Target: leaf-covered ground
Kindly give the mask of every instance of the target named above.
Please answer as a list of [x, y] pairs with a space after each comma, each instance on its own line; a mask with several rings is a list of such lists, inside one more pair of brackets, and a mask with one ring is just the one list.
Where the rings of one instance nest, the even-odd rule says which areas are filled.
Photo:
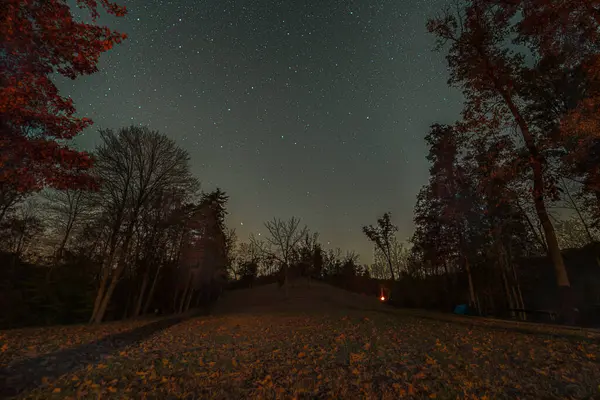
[[[310, 288], [303, 285], [291, 289], [288, 301], [284, 299], [282, 291], [273, 286], [227, 293], [211, 316], [193, 318], [151, 333], [136, 343], [106, 351], [101, 360], [69, 371], [53, 378], [41, 378], [36, 387], [21, 393], [18, 398], [95, 398], [134, 399], [207, 398], [230, 399], [255, 398], [290, 398], [395, 399], [399, 398], [478, 399], [524, 398], [531, 399], [572, 398], [600, 398], [600, 357], [597, 333], [523, 325], [516, 329], [512, 324], [395, 310], [380, 304], [374, 299], [349, 294], [325, 285], [313, 283]], [[65, 340], [73, 342], [83, 327], [63, 332]], [[9, 347], [20, 345], [9, 337], [4, 344]]]
[[128, 331], [139, 327], [154, 321], [150, 319], [109, 323], [95, 326], [83, 325], [17, 329], [5, 331], [0, 331], [0, 367], [4, 367], [9, 363], [29, 358], [37, 357], [63, 350], [104, 338], [108, 336]]

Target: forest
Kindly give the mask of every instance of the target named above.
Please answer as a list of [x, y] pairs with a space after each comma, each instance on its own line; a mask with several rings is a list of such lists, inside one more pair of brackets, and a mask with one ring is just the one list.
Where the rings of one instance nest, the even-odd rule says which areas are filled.
[[[473, 314], [533, 320], [547, 314], [566, 324], [600, 324], [600, 154], [598, 96], [600, 63], [598, 40], [600, 12], [593, 1], [483, 0], [464, 2], [428, 22], [427, 29], [437, 39], [437, 50], [447, 57], [450, 85], [460, 90], [465, 100], [459, 120], [451, 124], [433, 123], [424, 135], [428, 150], [429, 179], [418, 194], [414, 210], [414, 234], [406, 242], [399, 237], [390, 212], [382, 213], [374, 224], [361, 227], [374, 248], [374, 263], [362, 265], [356, 252], [326, 248], [299, 217], [277, 218], [264, 223], [269, 234], [242, 242], [226, 224], [228, 194], [224, 190], [201, 191], [200, 178], [190, 172], [190, 155], [165, 133], [141, 126], [96, 130], [101, 140], [96, 148], [83, 152], [69, 146], [69, 141], [91, 125], [91, 119], [76, 117], [72, 99], [60, 96], [49, 75], [55, 72], [71, 78], [96, 72], [98, 56], [127, 38], [125, 34], [73, 21], [68, 7], [37, 8], [15, 0], [0, 15], [0, 71], [0, 310], [0, 328], [128, 319], [154, 313], [181, 313], [210, 306], [224, 290], [276, 282], [286, 291], [297, 277], [320, 280], [369, 296], [383, 295], [391, 305], [452, 311], [457, 304], [468, 304]], [[110, 2], [83, 1], [95, 17], [100, 6], [116, 16], [123, 16], [127, 10]], [[29, 18], [37, 19], [40, 29], [31, 29]]]

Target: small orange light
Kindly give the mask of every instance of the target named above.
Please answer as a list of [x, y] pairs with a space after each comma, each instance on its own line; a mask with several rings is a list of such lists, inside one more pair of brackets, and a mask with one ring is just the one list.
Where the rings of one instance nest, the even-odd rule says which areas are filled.
[[383, 296], [381, 296], [380, 299], [381, 301], [385, 301], [385, 297]]

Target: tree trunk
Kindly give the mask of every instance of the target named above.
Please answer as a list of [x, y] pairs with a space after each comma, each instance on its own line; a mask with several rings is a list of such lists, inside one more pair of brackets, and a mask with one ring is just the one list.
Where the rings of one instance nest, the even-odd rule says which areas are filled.
[[182, 292], [181, 298], [179, 302], [179, 309], [178, 313], [182, 314], [185, 303], [186, 302], [188, 293], [191, 287], [191, 281], [192, 271], [190, 270], [187, 277], [183, 293]]
[[470, 305], [475, 307], [477, 309], [478, 315], [480, 312], [479, 305], [477, 300], [476, 299], [473, 281], [471, 272], [470, 265], [468, 258], [464, 256], [465, 267], [468, 277], [469, 290], [470, 298]]
[[64, 236], [55, 254], [55, 261], [58, 262], [62, 256], [72, 229], [74, 223], [74, 219], [70, 218], [68, 222], [66, 227]]
[[195, 293], [195, 291], [193, 287], [191, 287], [188, 294], [185, 306], [184, 311], [185, 312], [189, 311], [191, 302], [193, 297]]
[[145, 293], [146, 289], [149, 279], [148, 275], [148, 271], [147, 270], [144, 274], [139, 294], [136, 302], [136, 306], [134, 312], [132, 316], [133, 318], [137, 318], [140, 314]]
[[[384, 253], [387, 259], [392, 281], [395, 281], [395, 276], [393, 268], [393, 264], [391, 258], [390, 250], [389, 245], [389, 241], [387, 244], [387, 253], [385, 250]], [[383, 247], [382, 250], [383, 252]]]
[[102, 264], [102, 273], [100, 285], [95, 299], [94, 306], [90, 319], [89, 323], [94, 323], [97, 314], [103, 299], [110, 274], [111, 268], [112, 270], [112, 265], [116, 251], [117, 243], [117, 236], [113, 228], [113, 234], [110, 239], [109, 244], [109, 253], [107, 258]]
[[104, 266], [102, 270], [101, 282], [97, 292], [92, 313], [90, 318], [89, 323], [94, 323], [97, 313], [105, 293], [106, 288], [108, 281], [109, 275], [109, 270], [110, 266]]
[[542, 157], [536, 144], [534, 137], [530, 131], [529, 126], [516, 105], [510, 92], [505, 83], [501, 83], [498, 77], [494, 75], [495, 68], [490, 62], [489, 56], [481, 46], [475, 44], [476, 49], [485, 65], [488, 74], [497, 92], [501, 96], [512, 115], [520, 130], [530, 156], [530, 163], [533, 174], [533, 193], [535, 209], [544, 231], [548, 252], [553, 263], [556, 277], [562, 311], [565, 322], [571, 324], [574, 320], [573, 296], [568, 276], [560, 250], [553, 225], [548, 215], [544, 198], [545, 185], [542, 164]]
[[[511, 288], [514, 301], [518, 308], [523, 309], [524, 309], [523, 305], [521, 303], [518, 295], [517, 290], [515, 286], [512, 286]], [[519, 312], [519, 319], [524, 320], [522, 321], [526, 320], [526, 313], [524, 312]]]
[[127, 317], [129, 314], [129, 310], [131, 309], [131, 305], [133, 300], [133, 296], [131, 291], [129, 291], [127, 298], [126, 305], [121, 319], [123, 320], [127, 319]]
[[499, 90], [519, 127], [531, 158], [530, 163], [533, 173], [533, 197], [535, 209], [542, 226], [546, 241], [548, 251], [554, 266], [559, 295], [564, 322], [568, 324], [574, 324], [574, 306], [573, 295], [567, 271], [562, 257], [554, 228], [547, 211], [544, 198], [545, 185], [542, 164], [542, 159], [528, 125], [513, 101], [512, 97], [504, 90]]
[[506, 299], [510, 311], [510, 315], [514, 318], [516, 315], [514, 309], [517, 308], [514, 303], [512, 293], [511, 295], [510, 285], [506, 275], [506, 272], [503, 266], [501, 266], [501, 272]]
[[179, 294], [179, 289], [176, 288], [174, 291], [173, 301], [172, 306], [172, 313], [177, 313], [177, 302]]
[[155, 274], [148, 294], [143, 309], [142, 314], [146, 314], [151, 303], [154, 295], [154, 293], [158, 279], [161, 267], [162, 264], [158, 264], [157, 270]]
[[[511, 245], [510, 241], [508, 248], [506, 252], [506, 257], [508, 265], [510, 265], [510, 270], [512, 273], [512, 277], [514, 282], [513, 289], [515, 293], [515, 299], [520, 309], [525, 309], [525, 305], [523, 299], [521, 290], [519, 277], [512, 258]], [[524, 321], [528, 320], [527, 319], [527, 315], [524, 311], [520, 314], [520, 318]]]
[[118, 282], [118, 274], [115, 272], [120, 271], [118, 267], [113, 275], [110, 284], [107, 289], [102, 299], [101, 303], [95, 316], [93, 323], [97, 324], [101, 323], [104, 318], [107, 308], [115, 288]]
[[543, 228], [546, 239], [550, 257], [554, 265], [557, 282], [559, 289], [561, 304], [565, 318], [567, 323], [572, 323], [573, 313], [573, 302], [570, 283], [559, 246], [555, 231], [552, 223], [547, 212], [542, 193], [544, 185], [543, 180], [541, 164], [538, 162], [534, 162], [534, 198], [534, 202], [537, 213]]
[[127, 262], [127, 255], [132, 237], [134, 224], [133, 220], [129, 225], [125, 235], [125, 237], [117, 267], [113, 273], [110, 285], [103, 297], [100, 305], [94, 319], [95, 324], [102, 322], [105, 313], [114, 291]]

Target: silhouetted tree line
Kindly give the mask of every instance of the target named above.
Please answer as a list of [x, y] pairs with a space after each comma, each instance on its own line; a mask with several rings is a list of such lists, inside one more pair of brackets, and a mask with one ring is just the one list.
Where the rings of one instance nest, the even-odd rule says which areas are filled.
[[286, 221], [276, 218], [265, 223], [268, 234], [262, 240], [251, 234], [248, 244], [233, 242], [230, 263], [231, 289], [251, 287], [255, 285], [278, 283], [283, 291], [301, 277], [310, 284], [310, 280], [319, 280], [337, 284], [352, 290], [360, 290], [364, 285], [349, 282], [358, 277], [369, 277], [369, 268], [358, 263], [358, 255], [351, 251], [344, 254], [340, 248], [325, 250], [320, 242], [318, 233], [309, 231], [307, 227], [300, 225], [300, 219], [294, 217]]
[[394, 268], [395, 230], [387, 213], [379, 219], [377, 225], [364, 227], [364, 233], [374, 244], [380, 261], [371, 269], [394, 286], [390, 300], [399, 304], [450, 310], [458, 303], [468, 303], [475, 314], [509, 315], [514, 318], [531, 319], [534, 311], [554, 311], [564, 323], [598, 321], [600, 310], [598, 231], [600, 223], [600, 97], [597, 92], [600, 88], [600, 13], [596, 5], [588, 1], [470, 0], [456, 3], [428, 22], [427, 29], [437, 38], [437, 49], [446, 53], [450, 86], [460, 89], [465, 100], [460, 120], [452, 124], [434, 124], [425, 138], [429, 149], [430, 179], [419, 193], [415, 209], [415, 231], [400, 274]]
[[132, 318], [158, 310], [162, 313], [182, 313], [194, 307], [209, 305], [219, 294], [226, 282], [228, 256], [227, 233], [224, 224], [228, 197], [219, 189], [209, 193], [200, 193], [198, 180], [189, 172], [189, 155], [165, 135], [144, 128], [132, 126], [118, 131], [104, 130], [100, 132], [101, 141], [93, 153], [93, 168], [88, 172], [97, 184], [91, 189], [46, 189], [40, 192], [24, 190], [9, 181], [0, 183], [0, 309], [0, 323], [2, 327], [36, 324], [51, 324], [89, 321], [95, 323], [108, 319]]

